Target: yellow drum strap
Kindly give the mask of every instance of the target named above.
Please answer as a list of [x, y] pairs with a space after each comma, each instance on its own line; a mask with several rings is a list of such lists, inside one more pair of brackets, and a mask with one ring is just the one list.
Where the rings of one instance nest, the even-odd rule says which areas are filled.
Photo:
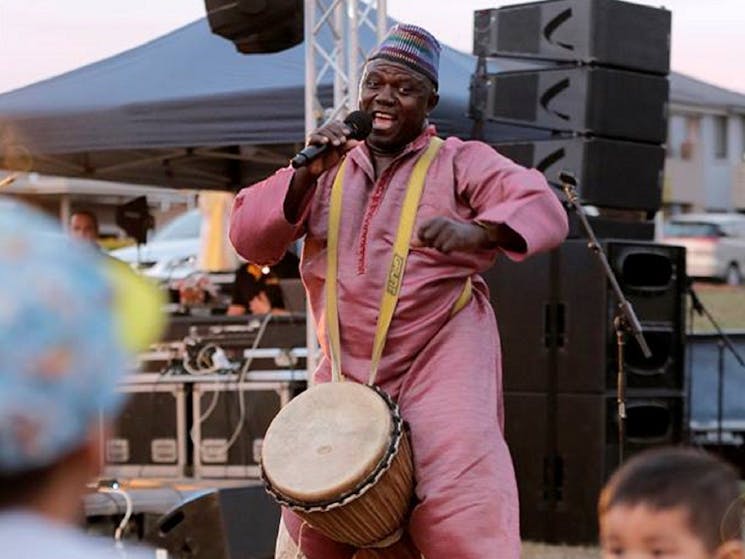
[[[433, 160], [443, 143], [440, 138], [432, 137], [427, 148], [416, 163], [411, 175], [405, 196], [393, 249], [392, 258], [381, 301], [372, 354], [370, 374], [368, 384], [374, 384], [388, 331], [398, 299], [418, 208], [427, 172]], [[328, 233], [326, 290], [326, 316], [332, 364], [332, 381], [341, 381], [340, 358], [341, 354], [338, 315], [337, 284], [339, 227], [342, 207], [343, 177], [346, 164], [346, 159], [339, 168], [332, 187]]]
[[450, 315], [451, 319], [454, 316], [464, 308], [470, 300], [472, 295], [472, 281], [469, 276], [466, 281], [462, 291], [458, 298], [453, 305]]
[[338, 242], [343, 194], [343, 179], [348, 159], [346, 157], [342, 162], [335, 177], [331, 193], [328, 228], [327, 265], [327, 271], [325, 287], [326, 324], [331, 356], [332, 376], [332, 382], [338, 382], [342, 380], [341, 371], [341, 356], [338, 311], [337, 275], [338, 267]]

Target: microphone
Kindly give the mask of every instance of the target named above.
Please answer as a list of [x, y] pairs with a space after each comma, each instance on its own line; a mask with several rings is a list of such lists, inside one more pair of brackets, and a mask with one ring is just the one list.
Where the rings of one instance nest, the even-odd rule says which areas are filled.
[[575, 187], [578, 185], [577, 180], [574, 174], [570, 171], [562, 169], [559, 175], [560, 181]]
[[[350, 130], [349, 139], [359, 140], [363, 140], [369, 135], [372, 130], [372, 119], [371, 115], [363, 111], [359, 110], [349, 114], [343, 122]], [[291, 166], [296, 169], [307, 165], [331, 147], [331, 142], [319, 145], [308, 145], [291, 159]]]

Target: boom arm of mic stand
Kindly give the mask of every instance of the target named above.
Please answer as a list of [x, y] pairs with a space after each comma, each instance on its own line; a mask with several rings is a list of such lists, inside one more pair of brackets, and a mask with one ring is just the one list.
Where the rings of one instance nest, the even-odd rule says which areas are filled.
[[652, 353], [644, 337], [640, 323], [631, 304], [624, 295], [613, 272], [582, 207], [577, 198], [576, 189], [576, 179], [569, 173], [562, 171], [560, 177], [562, 188], [570, 204], [578, 216], [590, 242], [589, 247], [596, 254], [602, 265], [606, 275], [619, 302], [618, 305], [624, 324], [634, 337], [646, 359], [650, 358]]

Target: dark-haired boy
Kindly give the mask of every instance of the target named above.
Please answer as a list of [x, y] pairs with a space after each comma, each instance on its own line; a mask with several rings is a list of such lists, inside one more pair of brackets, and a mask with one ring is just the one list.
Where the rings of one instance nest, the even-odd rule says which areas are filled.
[[601, 494], [598, 506], [602, 555], [603, 559], [618, 558], [743, 559], [745, 555], [741, 534], [742, 510], [738, 478], [734, 469], [708, 453], [694, 449], [676, 448], [662, 448], [640, 454], [627, 462], [609, 480]]

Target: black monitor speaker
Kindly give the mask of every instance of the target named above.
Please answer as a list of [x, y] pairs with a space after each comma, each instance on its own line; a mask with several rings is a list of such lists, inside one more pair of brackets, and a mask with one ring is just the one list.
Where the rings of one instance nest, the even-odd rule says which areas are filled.
[[304, 34], [304, 5], [302, 0], [205, 0], [208, 22], [213, 33], [232, 41], [239, 52], [246, 54], [272, 53], [290, 48], [302, 42]]
[[[601, 488], [619, 464], [619, 446], [616, 396], [609, 394], [505, 392], [505, 435], [514, 463], [520, 499], [520, 523], [522, 537], [527, 540], [571, 544], [597, 544], [597, 503]], [[624, 460], [638, 452], [658, 446], [679, 444], [685, 441], [685, 398], [681, 395], [655, 395], [651, 393], [645, 396], [629, 396], [626, 401]]]
[[526, 540], [590, 544], [597, 543], [597, 500], [602, 486], [619, 464], [620, 443], [625, 457], [651, 447], [684, 443], [686, 434], [685, 319], [685, 250], [680, 247], [624, 239], [601, 241], [620, 286], [638, 316], [651, 356], [646, 358], [632, 336], [626, 335], [623, 363], [626, 376], [626, 406], [625, 437], [620, 442], [616, 395], [618, 356], [613, 320], [618, 303], [600, 262], [584, 240], [568, 240], [559, 249], [515, 263], [503, 258], [485, 275], [500, 327], [505, 408], [505, 434], [514, 462], [520, 495], [521, 533]]
[[170, 558], [179, 559], [270, 559], [274, 557], [275, 543], [280, 514], [279, 507], [257, 481], [254, 485], [209, 490], [177, 506], [159, 519], [156, 528], [147, 538], [153, 545], [167, 550]]
[[[503, 380], [505, 391], [584, 393], [602, 394], [615, 389], [618, 358], [613, 320], [617, 301], [598, 259], [583, 240], [568, 240], [558, 250], [534, 256], [522, 263], [514, 263], [504, 258], [484, 274], [499, 323], [502, 343]], [[651, 358], [645, 358], [633, 337], [629, 336], [625, 343], [624, 361], [628, 393], [681, 394], [684, 390], [685, 306], [685, 250], [680, 247], [630, 240], [606, 240], [601, 243], [622, 290], [635, 310], [652, 353]]]
[[477, 11], [474, 15], [474, 54], [478, 56], [505, 56], [606, 65], [659, 74], [669, 73], [671, 12], [664, 9], [615, 0], [548, 0]]
[[147, 240], [147, 232], [154, 227], [154, 220], [149, 211], [146, 196], [140, 196], [116, 208], [116, 214], [115, 218], [117, 226], [124, 230], [126, 234], [136, 240], [137, 244], [144, 244]]

